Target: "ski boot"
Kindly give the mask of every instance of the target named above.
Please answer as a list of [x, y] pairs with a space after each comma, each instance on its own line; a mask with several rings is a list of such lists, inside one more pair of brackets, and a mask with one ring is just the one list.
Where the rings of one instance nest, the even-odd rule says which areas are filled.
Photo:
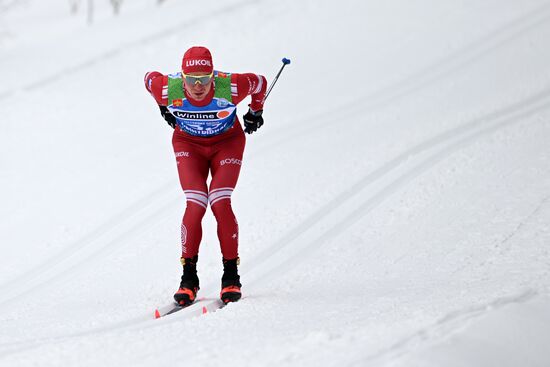
[[241, 288], [240, 277], [238, 274], [237, 266], [239, 265], [240, 259], [238, 258], [230, 260], [224, 258], [223, 260], [224, 272], [222, 278], [222, 283], [221, 288], [220, 299], [226, 304], [230, 302], [234, 302], [238, 301], [241, 297]]
[[189, 305], [195, 301], [197, 292], [200, 289], [199, 284], [199, 280], [197, 275], [196, 264], [198, 260], [198, 255], [192, 258], [181, 258], [181, 262], [183, 266], [183, 274], [181, 278], [181, 282], [178, 291], [174, 294], [174, 298], [177, 303], [182, 306], [186, 306]]

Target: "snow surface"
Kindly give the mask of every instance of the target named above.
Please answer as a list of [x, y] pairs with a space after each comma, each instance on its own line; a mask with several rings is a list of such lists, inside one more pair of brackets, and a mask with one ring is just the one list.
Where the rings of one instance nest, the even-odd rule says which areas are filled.
[[[0, 216], [0, 366], [217, 366], [228, 363], [246, 366], [550, 366], [550, 160], [550, 1], [517, 1], [475, 0], [299, 1], [288, 0], [168, 1], [159, 7], [154, 0], [124, 2], [119, 17], [111, 15], [107, 2], [97, 4], [94, 24], [87, 27], [84, 12], [70, 17], [67, 1], [20, 0], [0, 13]], [[216, 311], [222, 267], [213, 216], [206, 215], [199, 264], [202, 300], [190, 308], [159, 320], [152, 319], [155, 308], [169, 304], [179, 282], [179, 225], [186, 201], [180, 190], [171, 145], [171, 132], [141, 83], [145, 71], [177, 72], [184, 49], [197, 43], [211, 47], [218, 70], [262, 73], [272, 80], [284, 56], [292, 59], [265, 106], [265, 127], [248, 138], [242, 172], [232, 201], [240, 223], [243, 301]]]

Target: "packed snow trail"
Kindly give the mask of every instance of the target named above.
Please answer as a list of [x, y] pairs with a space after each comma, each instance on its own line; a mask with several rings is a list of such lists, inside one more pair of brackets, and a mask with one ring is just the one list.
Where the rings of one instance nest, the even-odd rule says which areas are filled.
[[[521, 313], [549, 293], [550, 260], [544, 246], [548, 240], [550, 158], [546, 145], [550, 132], [550, 76], [545, 72], [550, 56], [548, 47], [550, 3], [532, 0], [521, 4], [465, 2], [459, 5], [423, 0], [392, 3], [235, 2], [236, 8], [209, 3], [198, 13], [192, 4], [167, 3], [167, 8], [142, 11], [66, 36], [67, 43], [54, 39], [13, 47], [0, 61], [7, 74], [4, 87], [15, 90], [13, 97], [1, 91], [0, 183], [8, 185], [3, 197], [2, 247], [6, 266], [0, 270], [0, 365], [157, 366], [185, 362], [192, 365], [220, 365], [230, 354], [238, 365], [396, 365], [412, 358], [429, 364], [440, 343], [459, 340], [464, 324], [485, 325], [488, 317], [502, 318], [511, 308]], [[198, 304], [156, 321], [151, 311], [170, 302], [178, 279], [178, 226], [184, 204], [175, 173], [169, 132], [143, 89], [141, 79], [145, 70], [173, 71], [188, 44], [209, 44], [226, 70], [270, 72], [281, 56], [293, 57], [293, 65], [274, 91], [264, 128], [248, 140], [243, 176], [234, 198], [242, 232], [242, 270], [244, 299], [217, 312], [220, 262], [213, 218], [206, 218], [200, 265], [201, 287]], [[40, 120], [22, 124], [21, 111], [40, 111]], [[69, 228], [66, 237], [53, 230], [61, 221]], [[29, 2], [22, 21], [33, 14], [34, 3]], [[81, 52], [65, 45], [86, 45]], [[39, 35], [45, 40], [49, 34], [44, 26]], [[345, 68], [332, 62], [346, 60]]]

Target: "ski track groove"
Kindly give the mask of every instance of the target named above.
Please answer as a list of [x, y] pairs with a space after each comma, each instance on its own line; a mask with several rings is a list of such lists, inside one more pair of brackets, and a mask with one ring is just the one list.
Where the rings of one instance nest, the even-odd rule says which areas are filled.
[[[292, 243], [293, 254], [274, 266], [283, 272], [294, 266], [292, 258], [304, 258], [313, 247], [318, 248], [323, 244], [336, 237], [357, 222], [386, 199], [397, 191], [451, 154], [476, 141], [479, 137], [493, 133], [507, 126], [519, 123], [525, 118], [544, 110], [550, 109], [550, 90], [547, 90], [525, 101], [514, 104], [513, 106], [474, 120], [460, 127], [447, 131], [408, 150], [375, 171], [369, 174], [320, 209], [300, 225], [294, 228], [273, 245], [258, 256], [258, 260], [253, 261], [255, 268], [260, 264], [268, 262], [273, 263], [273, 257]], [[326, 229], [320, 231], [320, 235], [300, 246], [296, 239], [322, 220], [329, 224]], [[360, 193], [365, 190], [388, 177], [391, 181], [384, 184], [379, 188], [374, 187], [375, 193], [361, 197]], [[348, 211], [338, 215], [341, 207], [346, 206], [348, 202], [356, 202], [360, 203]], [[394, 178], [390, 177], [392, 171], [401, 172]], [[326, 220], [326, 218], [336, 218], [336, 220]], [[523, 106], [529, 106], [524, 111]], [[257, 276], [255, 281], [260, 280]]]
[[499, 248], [501, 253], [505, 251], [510, 249], [507, 243], [518, 233], [524, 228], [526, 224], [530, 223], [531, 219], [535, 217], [542, 209], [547, 203], [550, 198], [550, 196], [546, 196], [537, 206], [534, 210], [530, 213], [521, 221], [518, 224], [507, 236], [496, 245], [497, 248]]
[[[517, 235], [543, 208], [547, 203], [550, 199], [550, 196], [545, 196], [539, 203], [529, 214], [524, 217], [524, 219], [520, 220], [514, 229], [512, 230], [502, 239], [495, 241], [492, 245], [495, 250], [495, 254], [491, 257], [485, 260], [482, 266], [487, 262], [488, 262], [504, 255], [508, 251], [510, 250], [509, 241]], [[463, 265], [456, 268], [453, 272], [453, 274], [459, 273], [465, 269], [469, 265]]]
[[0, 308], [6, 307], [11, 302], [38, 287], [53, 283], [58, 277], [70, 275], [71, 270], [82, 264], [90, 261], [106, 250], [115, 252], [117, 244], [121, 246], [123, 238], [135, 234], [135, 231], [141, 232], [143, 228], [156, 223], [153, 219], [159, 219], [159, 215], [166, 211], [167, 206], [175, 205], [171, 195], [167, 198], [167, 193], [162, 191], [166, 188], [162, 186], [160, 189], [141, 199], [86, 236], [70, 243], [59, 256], [54, 256], [38, 266], [42, 270], [39, 274], [35, 272], [30, 272], [22, 276], [15, 282], [11, 281], [0, 287]]
[[[268, 281], [272, 271], [261, 271], [261, 265], [266, 262], [268, 256], [278, 269], [290, 270], [298, 264], [293, 258], [304, 258], [313, 246], [319, 248], [329, 242], [381, 204], [386, 199], [404, 187], [429, 169], [453, 153], [487, 135], [509, 126], [521, 123], [523, 119], [550, 108], [550, 90], [545, 90], [528, 99], [518, 102], [508, 107], [479, 118], [430, 138], [409, 149], [376, 170], [366, 175], [355, 184], [314, 213], [259, 255], [246, 275], [251, 278], [247, 285], [252, 289], [261, 281]], [[168, 323], [178, 322], [202, 315], [202, 308], [206, 307], [209, 313], [214, 312], [220, 308], [216, 292], [212, 295], [205, 298], [169, 317], [154, 320], [151, 313], [150, 317], [144, 316], [98, 328], [62, 336], [44, 338], [31, 341], [23, 341], [1, 344], [0, 348], [6, 349], [0, 355], [1, 357], [42, 346], [48, 343], [58, 343], [77, 337], [82, 337], [116, 331], [125, 332], [155, 328]], [[398, 355], [411, 344], [437, 332], [443, 325], [454, 324], [454, 320], [477, 317], [481, 311], [514, 302], [521, 302], [535, 296], [536, 292], [530, 290], [515, 297], [497, 299], [484, 306], [455, 311], [433, 324], [396, 343], [385, 350], [374, 355], [364, 357], [369, 361], [382, 359], [389, 355]], [[301, 245], [300, 237], [308, 234], [319, 222], [328, 220], [332, 225], [319, 235]], [[371, 192], [362, 192], [381, 181], [383, 186]], [[287, 251], [292, 247], [292, 254], [276, 258], [277, 254]], [[346, 208], [350, 202], [354, 202], [351, 209]], [[383, 182], [388, 176], [390, 183]], [[450, 328], [449, 334], [455, 329]], [[390, 177], [392, 173], [397, 177]]]
[[[352, 114], [361, 109], [368, 109], [372, 112], [374, 108], [381, 107], [394, 100], [408, 95], [435, 82], [447, 74], [468, 65], [476, 59], [546, 21], [549, 16], [550, 4], [546, 4], [493, 31], [483, 37], [395, 84], [383, 88], [377, 92], [359, 98], [337, 109], [340, 117]], [[135, 211], [145, 210], [143, 202], [159, 202], [159, 196], [166, 196], [166, 189], [171, 186], [171, 180], [133, 204], [86, 236], [65, 247], [56, 255], [39, 266], [43, 269], [48, 269], [47, 273], [54, 273], [44, 281], [37, 281], [45, 278], [29, 273], [6, 285], [0, 285], [0, 310], [4, 304], [62, 274], [66, 269], [60, 265], [72, 258], [76, 258], [73, 268], [85, 259], [77, 254], [83, 252], [107, 234], [119, 228], [132, 225], [127, 218], [139, 217]], [[85, 68], [93, 67], [97, 63], [116, 56], [129, 49], [161, 39], [166, 31], [178, 32], [193, 25], [194, 20], [186, 21], [151, 35], [125, 44], [116, 49], [109, 50], [102, 54], [70, 68], [69, 75]], [[277, 130], [262, 147], [278, 146], [281, 142], [300, 136], [299, 132], [291, 135], [284, 130]], [[315, 122], [308, 124], [295, 124], [300, 128], [310, 130], [312, 125], [324, 125], [333, 122], [332, 116], [335, 112], [304, 119]], [[25, 91], [43, 87], [55, 82], [61, 74], [54, 74], [21, 89]], [[167, 208], [170, 202], [178, 201], [180, 191], [170, 190], [170, 197], [164, 198], [162, 206]], [[258, 1], [246, 0], [229, 6], [243, 7]], [[18, 91], [12, 93], [0, 92], [0, 101], [6, 96], [16, 95]], [[107, 245], [118, 245], [112, 241], [97, 248], [100, 253]], [[219, 10], [214, 14], [223, 15], [227, 7]], [[21, 283], [33, 285], [29, 288], [21, 287]], [[61, 268], [57, 273], [48, 268]], [[146, 223], [148, 216], [138, 223]], [[10, 296], [16, 288], [17, 296]], [[360, 107], [356, 106], [360, 102], [364, 102]], [[259, 155], [255, 153], [252, 157]]]
[[[521, 119], [550, 108], [550, 88], [526, 100], [515, 103], [511, 106], [479, 118], [474, 119], [470, 122], [444, 132], [409, 149], [376, 170], [368, 174], [323, 206], [298, 226], [292, 229], [272, 246], [262, 252], [253, 263], [257, 265], [266, 262], [272, 262], [273, 256], [306, 231], [328, 216], [335, 217], [334, 212], [349, 202], [357, 201], [362, 203], [343, 215], [343, 219], [338, 221], [324, 221], [337, 224], [330, 225], [316, 238], [307, 246], [300, 251], [299, 256], [306, 256], [306, 252], [314, 246], [318, 246], [329, 239], [334, 238], [359, 220], [383, 201], [402, 187], [452, 153], [473, 142], [480, 136], [489, 134], [509, 125], [521, 122]], [[390, 175], [394, 171], [406, 171], [380, 188], [373, 196], [361, 199], [361, 192]], [[413, 157], [424, 155], [428, 157], [422, 158], [418, 164], [409, 169], [416, 162]], [[292, 262], [287, 260], [276, 267], [287, 266]], [[522, 111], [526, 106], [530, 106], [526, 110]], [[292, 248], [298, 248], [295, 243]]]
[[512, 304], [520, 304], [531, 300], [539, 294], [533, 290], [527, 290], [516, 295], [505, 297], [501, 297], [486, 303], [457, 310], [450, 313], [437, 320], [432, 324], [413, 333], [409, 336], [402, 339], [388, 347], [372, 355], [351, 362], [350, 366], [365, 366], [365, 362], [370, 366], [381, 364], [385, 365], [389, 361], [394, 360], [403, 356], [409, 351], [419, 350], [419, 345], [428, 343], [435, 339], [439, 340], [451, 336], [457, 331], [463, 328], [464, 324], [476, 319], [493, 310], [497, 310]]

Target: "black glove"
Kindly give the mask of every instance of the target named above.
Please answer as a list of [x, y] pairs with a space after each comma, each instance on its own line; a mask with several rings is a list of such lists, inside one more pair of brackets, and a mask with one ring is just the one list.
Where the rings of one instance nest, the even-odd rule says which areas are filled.
[[171, 114], [166, 106], [160, 106], [159, 104], [159, 108], [162, 116], [169, 125], [173, 128], [175, 128], [176, 124], [176, 118]]
[[249, 110], [243, 117], [243, 119], [245, 127], [245, 132], [249, 134], [253, 133], [254, 132], [261, 127], [264, 123], [263, 117], [262, 116], [263, 110], [255, 111], [255, 112], [249, 109]]

